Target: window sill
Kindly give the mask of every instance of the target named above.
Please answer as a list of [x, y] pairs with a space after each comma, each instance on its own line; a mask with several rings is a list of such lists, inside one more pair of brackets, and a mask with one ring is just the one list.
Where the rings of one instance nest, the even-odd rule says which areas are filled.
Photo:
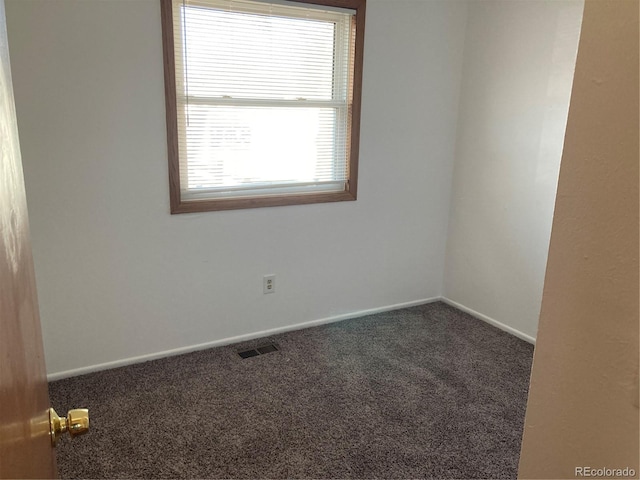
[[356, 194], [352, 192], [346, 191], [344, 192], [318, 193], [310, 194], [256, 197], [246, 198], [213, 199], [201, 200], [191, 200], [185, 201], [178, 198], [171, 198], [171, 214], [192, 213], [227, 210], [296, 205], [350, 201], [356, 201]]

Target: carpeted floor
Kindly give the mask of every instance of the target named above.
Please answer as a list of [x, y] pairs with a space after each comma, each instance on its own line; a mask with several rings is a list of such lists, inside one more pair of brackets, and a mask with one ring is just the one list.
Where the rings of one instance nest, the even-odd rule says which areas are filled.
[[[50, 384], [51, 403], [58, 409], [88, 407], [91, 415], [91, 432], [72, 441], [66, 437], [56, 449], [61, 478], [516, 478], [533, 346], [444, 304], [434, 303], [279, 335], [272, 337], [58, 381]], [[235, 351], [263, 344], [266, 340], [276, 342], [280, 351], [241, 360]]]

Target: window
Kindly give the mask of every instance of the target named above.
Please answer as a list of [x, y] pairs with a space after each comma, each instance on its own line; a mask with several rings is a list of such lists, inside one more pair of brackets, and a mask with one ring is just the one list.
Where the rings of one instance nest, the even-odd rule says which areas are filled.
[[161, 0], [164, 50], [171, 212], [179, 213], [352, 200], [356, 197], [365, 0], [270, 0]]

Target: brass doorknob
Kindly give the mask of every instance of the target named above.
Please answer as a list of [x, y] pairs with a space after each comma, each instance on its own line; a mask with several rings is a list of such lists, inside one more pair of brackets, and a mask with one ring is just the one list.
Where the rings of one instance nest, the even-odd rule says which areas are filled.
[[60, 417], [53, 408], [49, 408], [49, 412], [50, 434], [52, 446], [56, 446], [57, 442], [64, 432], [68, 432], [72, 438], [73, 437], [86, 433], [89, 428], [89, 413], [88, 409], [73, 409], [67, 412], [67, 417]]

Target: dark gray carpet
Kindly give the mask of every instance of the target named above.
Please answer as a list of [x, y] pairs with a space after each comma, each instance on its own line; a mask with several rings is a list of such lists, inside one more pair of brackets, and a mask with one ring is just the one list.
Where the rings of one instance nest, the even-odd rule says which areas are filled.
[[235, 351], [265, 343], [264, 339], [62, 380], [49, 384], [52, 403], [59, 410], [84, 406], [91, 410], [91, 432], [85, 436], [62, 441], [57, 451], [60, 476], [69, 478], [516, 478], [533, 346], [440, 302], [269, 337], [281, 347], [280, 351], [242, 360]]

